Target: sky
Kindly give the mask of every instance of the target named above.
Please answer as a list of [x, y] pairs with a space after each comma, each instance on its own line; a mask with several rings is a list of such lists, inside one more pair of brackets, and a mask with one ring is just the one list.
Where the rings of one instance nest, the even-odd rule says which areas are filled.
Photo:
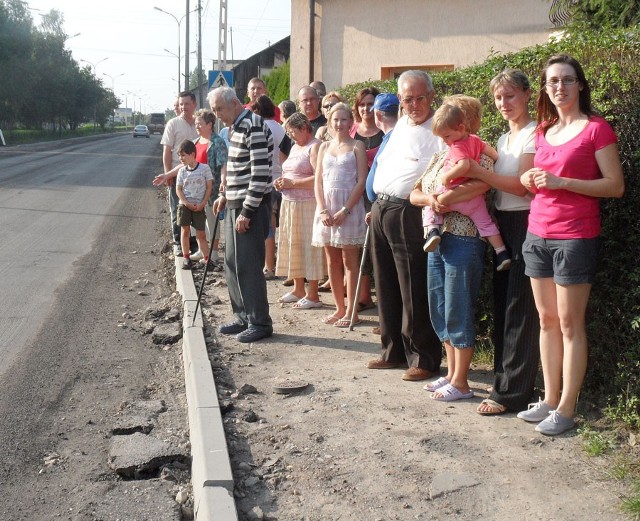
[[[178, 25], [175, 19], [165, 13], [155, 10], [155, 6], [173, 14], [179, 21], [186, 12], [186, 0], [111, 0], [100, 2], [93, 0], [27, 0], [35, 25], [39, 25], [40, 15], [55, 9], [63, 13], [65, 33], [69, 36], [66, 46], [81, 65], [95, 66], [96, 76], [103, 80], [105, 87], [114, 89], [116, 96], [121, 99], [121, 105], [140, 110], [145, 113], [162, 112], [172, 107], [178, 87]], [[227, 0], [228, 19], [227, 25], [231, 30], [227, 37], [227, 59], [245, 59], [289, 35], [291, 30], [290, 15], [291, 0]], [[219, 24], [219, 0], [202, 0], [202, 58], [205, 71], [217, 68]], [[197, 50], [197, 11], [190, 14], [190, 52]], [[186, 17], [181, 23], [180, 54], [185, 52]], [[197, 54], [189, 54], [189, 69], [194, 70], [197, 65]], [[197, 8], [198, 0], [188, 0], [191, 11]], [[184, 57], [181, 62], [181, 73], [184, 73]]]

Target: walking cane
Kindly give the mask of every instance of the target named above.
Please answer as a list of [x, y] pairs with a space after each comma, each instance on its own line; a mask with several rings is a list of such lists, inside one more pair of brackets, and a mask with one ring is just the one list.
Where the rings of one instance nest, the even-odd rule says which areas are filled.
[[[193, 319], [192, 326], [194, 326], [196, 321], [197, 313], [201, 299], [206, 278], [208, 272], [209, 262], [206, 262], [205, 269], [203, 275], [202, 281], [199, 289], [196, 307], [194, 313]], [[211, 243], [209, 251], [208, 259], [211, 259], [214, 243], [215, 237], [219, 223], [219, 212], [216, 212], [214, 215], [215, 222], [213, 231], [211, 235]]]
[[354, 327], [354, 319], [358, 304], [359, 300], [359, 293], [361, 285], [363, 271], [366, 257], [368, 250], [368, 246], [370, 229], [368, 225], [367, 226], [363, 247], [362, 258], [360, 264], [358, 279], [356, 288], [354, 302], [351, 314], [349, 328], [350, 331], [353, 331]]

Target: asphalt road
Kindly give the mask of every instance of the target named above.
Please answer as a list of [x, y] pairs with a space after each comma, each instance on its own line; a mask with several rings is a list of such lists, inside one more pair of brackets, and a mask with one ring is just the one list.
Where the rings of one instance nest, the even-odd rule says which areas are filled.
[[[91, 250], [100, 226], [108, 219], [127, 218], [114, 213], [114, 204], [130, 187], [139, 187], [141, 175], [150, 179], [153, 170], [160, 167], [160, 148], [158, 135], [149, 139], [133, 138], [129, 134], [90, 142], [82, 140], [0, 149], [0, 270], [0, 378], [12, 365], [25, 346], [29, 344], [51, 311], [56, 289], [72, 276], [74, 263]], [[138, 212], [131, 208], [131, 216]]]
[[[153, 396], [154, 382], [180, 372], [172, 367], [165, 371], [166, 360], [138, 330], [118, 325], [125, 309], [134, 314], [158, 302], [166, 291], [154, 271], [162, 267], [160, 251], [170, 235], [167, 214], [161, 212], [166, 204], [150, 181], [161, 168], [159, 136], [147, 140], [124, 135], [92, 140], [77, 140], [0, 150], [0, 350], [0, 520], [101, 519], [176, 520], [175, 504], [163, 482], [117, 482], [107, 465], [110, 431], [124, 402]], [[148, 286], [139, 286], [141, 280], [149, 279]], [[181, 411], [181, 407], [168, 405], [172, 411]]]

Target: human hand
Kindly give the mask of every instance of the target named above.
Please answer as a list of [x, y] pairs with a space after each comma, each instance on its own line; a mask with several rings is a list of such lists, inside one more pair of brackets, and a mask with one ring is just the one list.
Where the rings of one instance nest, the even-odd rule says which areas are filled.
[[250, 219], [242, 215], [239, 215], [236, 220], [236, 231], [239, 233], [244, 233], [249, 230], [250, 226]]
[[432, 195], [433, 200], [431, 204], [430, 205], [432, 210], [437, 213], [440, 214], [447, 213], [451, 211], [448, 206], [439, 202], [436, 193]]
[[226, 206], [226, 199], [224, 195], [221, 195], [214, 201], [212, 209], [214, 214], [218, 214], [224, 210]]
[[562, 189], [564, 186], [564, 179], [545, 171], [541, 169], [532, 169], [536, 171], [533, 174], [533, 183], [536, 189], [546, 188], [544, 189], [553, 190]]
[[332, 226], [333, 224], [333, 216], [325, 209], [326, 210], [320, 212], [321, 220], [322, 224], [325, 226]]
[[528, 190], [533, 193], [537, 192], [537, 189], [534, 178], [536, 173], [541, 170], [537, 168], [533, 168], [521, 174], [520, 180], [521, 184]]
[[343, 211], [345, 210], [341, 209], [333, 215], [333, 219], [332, 226], [339, 226], [345, 221], [347, 214]]
[[292, 188], [293, 184], [292, 180], [283, 178], [282, 176], [275, 181], [274, 182], [274, 188], [279, 191]]
[[152, 182], [153, 186], [160, 186], [164, 184], [166, 184], [166, 176], [163, 174], [159, 174], [154, 178]]

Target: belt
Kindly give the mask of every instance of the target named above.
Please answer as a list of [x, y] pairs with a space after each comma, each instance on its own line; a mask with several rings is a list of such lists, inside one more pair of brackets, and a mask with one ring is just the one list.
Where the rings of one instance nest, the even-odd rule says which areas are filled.
[[378, 194], [377, 199], [381, 201], [387, 201], [393, 203], [410, 206], [411, 204], [409, 200], [385, 194]]

